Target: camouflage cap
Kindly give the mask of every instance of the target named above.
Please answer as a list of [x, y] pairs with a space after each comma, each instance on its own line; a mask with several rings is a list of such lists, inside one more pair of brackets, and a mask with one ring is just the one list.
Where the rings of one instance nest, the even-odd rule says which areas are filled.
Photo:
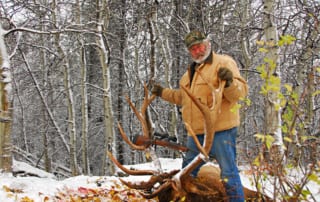
[[186, 48], [190, 48], [193, 45], [199, 43], [200, 43], [206, 38], [204, 34], [201, 32], [196, 30], [192, 30], [194, 31], [189, 32], [186, 36], [184, 41], [186, 46], [188, 47]]

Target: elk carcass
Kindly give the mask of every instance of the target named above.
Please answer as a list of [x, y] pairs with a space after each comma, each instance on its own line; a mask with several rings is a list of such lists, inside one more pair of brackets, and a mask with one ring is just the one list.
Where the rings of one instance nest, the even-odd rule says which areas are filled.
[[[186, 88], [182, 87], [183, 89], [188, 95], [200, 110], [204, 117], [205, 123], [205, 140], [203, 145], [200, 145], [192, 129], [186, 124], [187, 129], [197, 143], [200, 153], [189, 165], [182, 169], [178, 170], [174, 170], [168, 173], [157, 170], [132, 170], [128, 169], [119, 163], [110, 152], [108, 154], [109, 158], [123, 171], [130, 175], [150, 175], [150, 179], [145, 182], [134, 183], [123, 180], [120, 177], [121, 182], [128, 186], [128, 187], [141, 190], [141, 194], [146, 198], [149, 199], [157, 197], [160, 202], [178, 201], [194, 202], [193, 201], [201, 202], [220, 201], [228, 201], [225, 191], [223, 183], [220, 179], [220, 172], [219, 168], [209, 164], [201, 168], [197, 177], [195, 178], [191, 177], [190, 174], [202, 161], [206, 161], [209, 159], [208, 154], [214, 139], [215, 128], [214, 127], [218, 111], [221, 105], [222, 95], [225, 83], [224, 81], [220, 81], [219, 89], [213, 89], [213, 107], [209, 108], [194, 97]], [[153, 95], [149, 97], [147, 88], [145, 84], [145, 97], [140, 113], [132, 103], [128, 97], [127, 100], [142, 125], [143, 135], [147, 138], [151, 139], [147, 121], [146, 112], [148, 106], [156, 96]], [[134, 149], [143, 151], [146, 150], [148, 145], [136, 145], [128, 139], [119, 123], [118, 127], [121, 135], [126, 143], [127, 143]], [[258, 194], [245, 189], [244, 191], [247, 199], [249, 199], [249, 195], [254, 198]]]

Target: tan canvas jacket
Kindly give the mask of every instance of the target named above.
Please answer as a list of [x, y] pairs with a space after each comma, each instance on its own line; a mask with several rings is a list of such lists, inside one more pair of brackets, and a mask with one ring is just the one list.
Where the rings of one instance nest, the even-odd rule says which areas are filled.
[[[180, 86], [183, 86], [189, 89], [194, 96], [211, 108], [212, 104], [212, 93], [208, 85], [209, 81], [216, 89], [219, 83], [217, 74], [219, 67], [226, 67], [233, 72], [234, 79], [230, 86], [224, 89], [223, 98], [221, 107], [216, 124], [216, 131], [221, 131], [230, 129], [240, 124], [239, 110], [234, 111], [230, 111], [237, 103], [241, 97], [243, 98], [247, 95], [248, 89], [247, 83], [241, 76], [236, 63], [232, 58], [226, 55], [221, 55], [213, 53], [213, 55], [211, 63], [204, 63], [197, 67], [201, 75], [196, 71], [193, 78], [191, 87], [190, 84], [190, 68], [182, 77], [180, 81]], [[181, 89], [174, 89], [164, 88], [161, 97], [167, 101], [181, 106], [182, 117], [184, 122], [188, 123], [192, 128], [196, 134], [204, 134], [204, 123], [202, 115], [199, 110], [184, 91]]]

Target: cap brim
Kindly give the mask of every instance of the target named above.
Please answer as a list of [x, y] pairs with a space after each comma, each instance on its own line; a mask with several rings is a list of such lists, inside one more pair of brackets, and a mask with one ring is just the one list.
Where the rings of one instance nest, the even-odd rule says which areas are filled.
[[197, 44], [199, 44], [203, 42], [203, 40], [197, 40], [193, 42], [187, 46], [189, 48], [194, 45]]

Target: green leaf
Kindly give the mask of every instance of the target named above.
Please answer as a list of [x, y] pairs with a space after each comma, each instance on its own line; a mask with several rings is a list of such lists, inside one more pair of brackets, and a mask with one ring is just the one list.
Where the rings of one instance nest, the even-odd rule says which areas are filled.
[[288, 45], [292, 44], [296, 39], [296, 38], [290, 35], [282, 35], [284, 36], [280, 36], [280, 41], [279, 39], [278, 44], [279, 46]]
[[305, 197], [309, 196], [311, 193], [309, 190], [304, 190], [306, 189], [302, 190], [302, 195]]
[[282, 127], [282, 132], [285, 133], [289, 132], [288, 131], [288, 129], [287, 125], [282, 125], [281, 129]]
[[232, 113], [236, 113], [241, 107], [241, 105], [237, 103], [237, 104], [234, 105], [230, 110]]
[[284, 141], [291, 143], [292, 141], [292, 139], [288, 137], [284, 137]]
[[309, 180], [317, 183], [318, 184], [320, 184], [320, 180], [318, 176], [314, 173], [312, 173], [312, 174], [308, 176], [308, 178]]
[[260, 157], [258, 156], [254, 159], [253, 164], [253, 165], [258, 166], [260, 166]]
[[312, 94], [313, 97], [320, 94], [320, 90], [318, 90], [313, 93]]
[[266, 139], [265, 143], [268, 149], [270, 149], [272, 145], [275, 140], [273, 136], [269, 135], [266, 135]]
[[255, 134], [254, 137], [258, 139], [256, 140], [264, 141], [265, 137], [265, 135], [261, 134], [257, 133], [259, 134]]
[[292, 85], [290, 84], [284, 84], [284, 86], [289, 93], [292, 92]]
[[259, 48], [258, 51], [263, 53], [267, 53], [269, 51], [265, 48]]
[[301, 139], [303, 142], [307, 140], [312, 140], [312, 139], [316, 140], [317, 138], [313, 136], [301, 136]]

